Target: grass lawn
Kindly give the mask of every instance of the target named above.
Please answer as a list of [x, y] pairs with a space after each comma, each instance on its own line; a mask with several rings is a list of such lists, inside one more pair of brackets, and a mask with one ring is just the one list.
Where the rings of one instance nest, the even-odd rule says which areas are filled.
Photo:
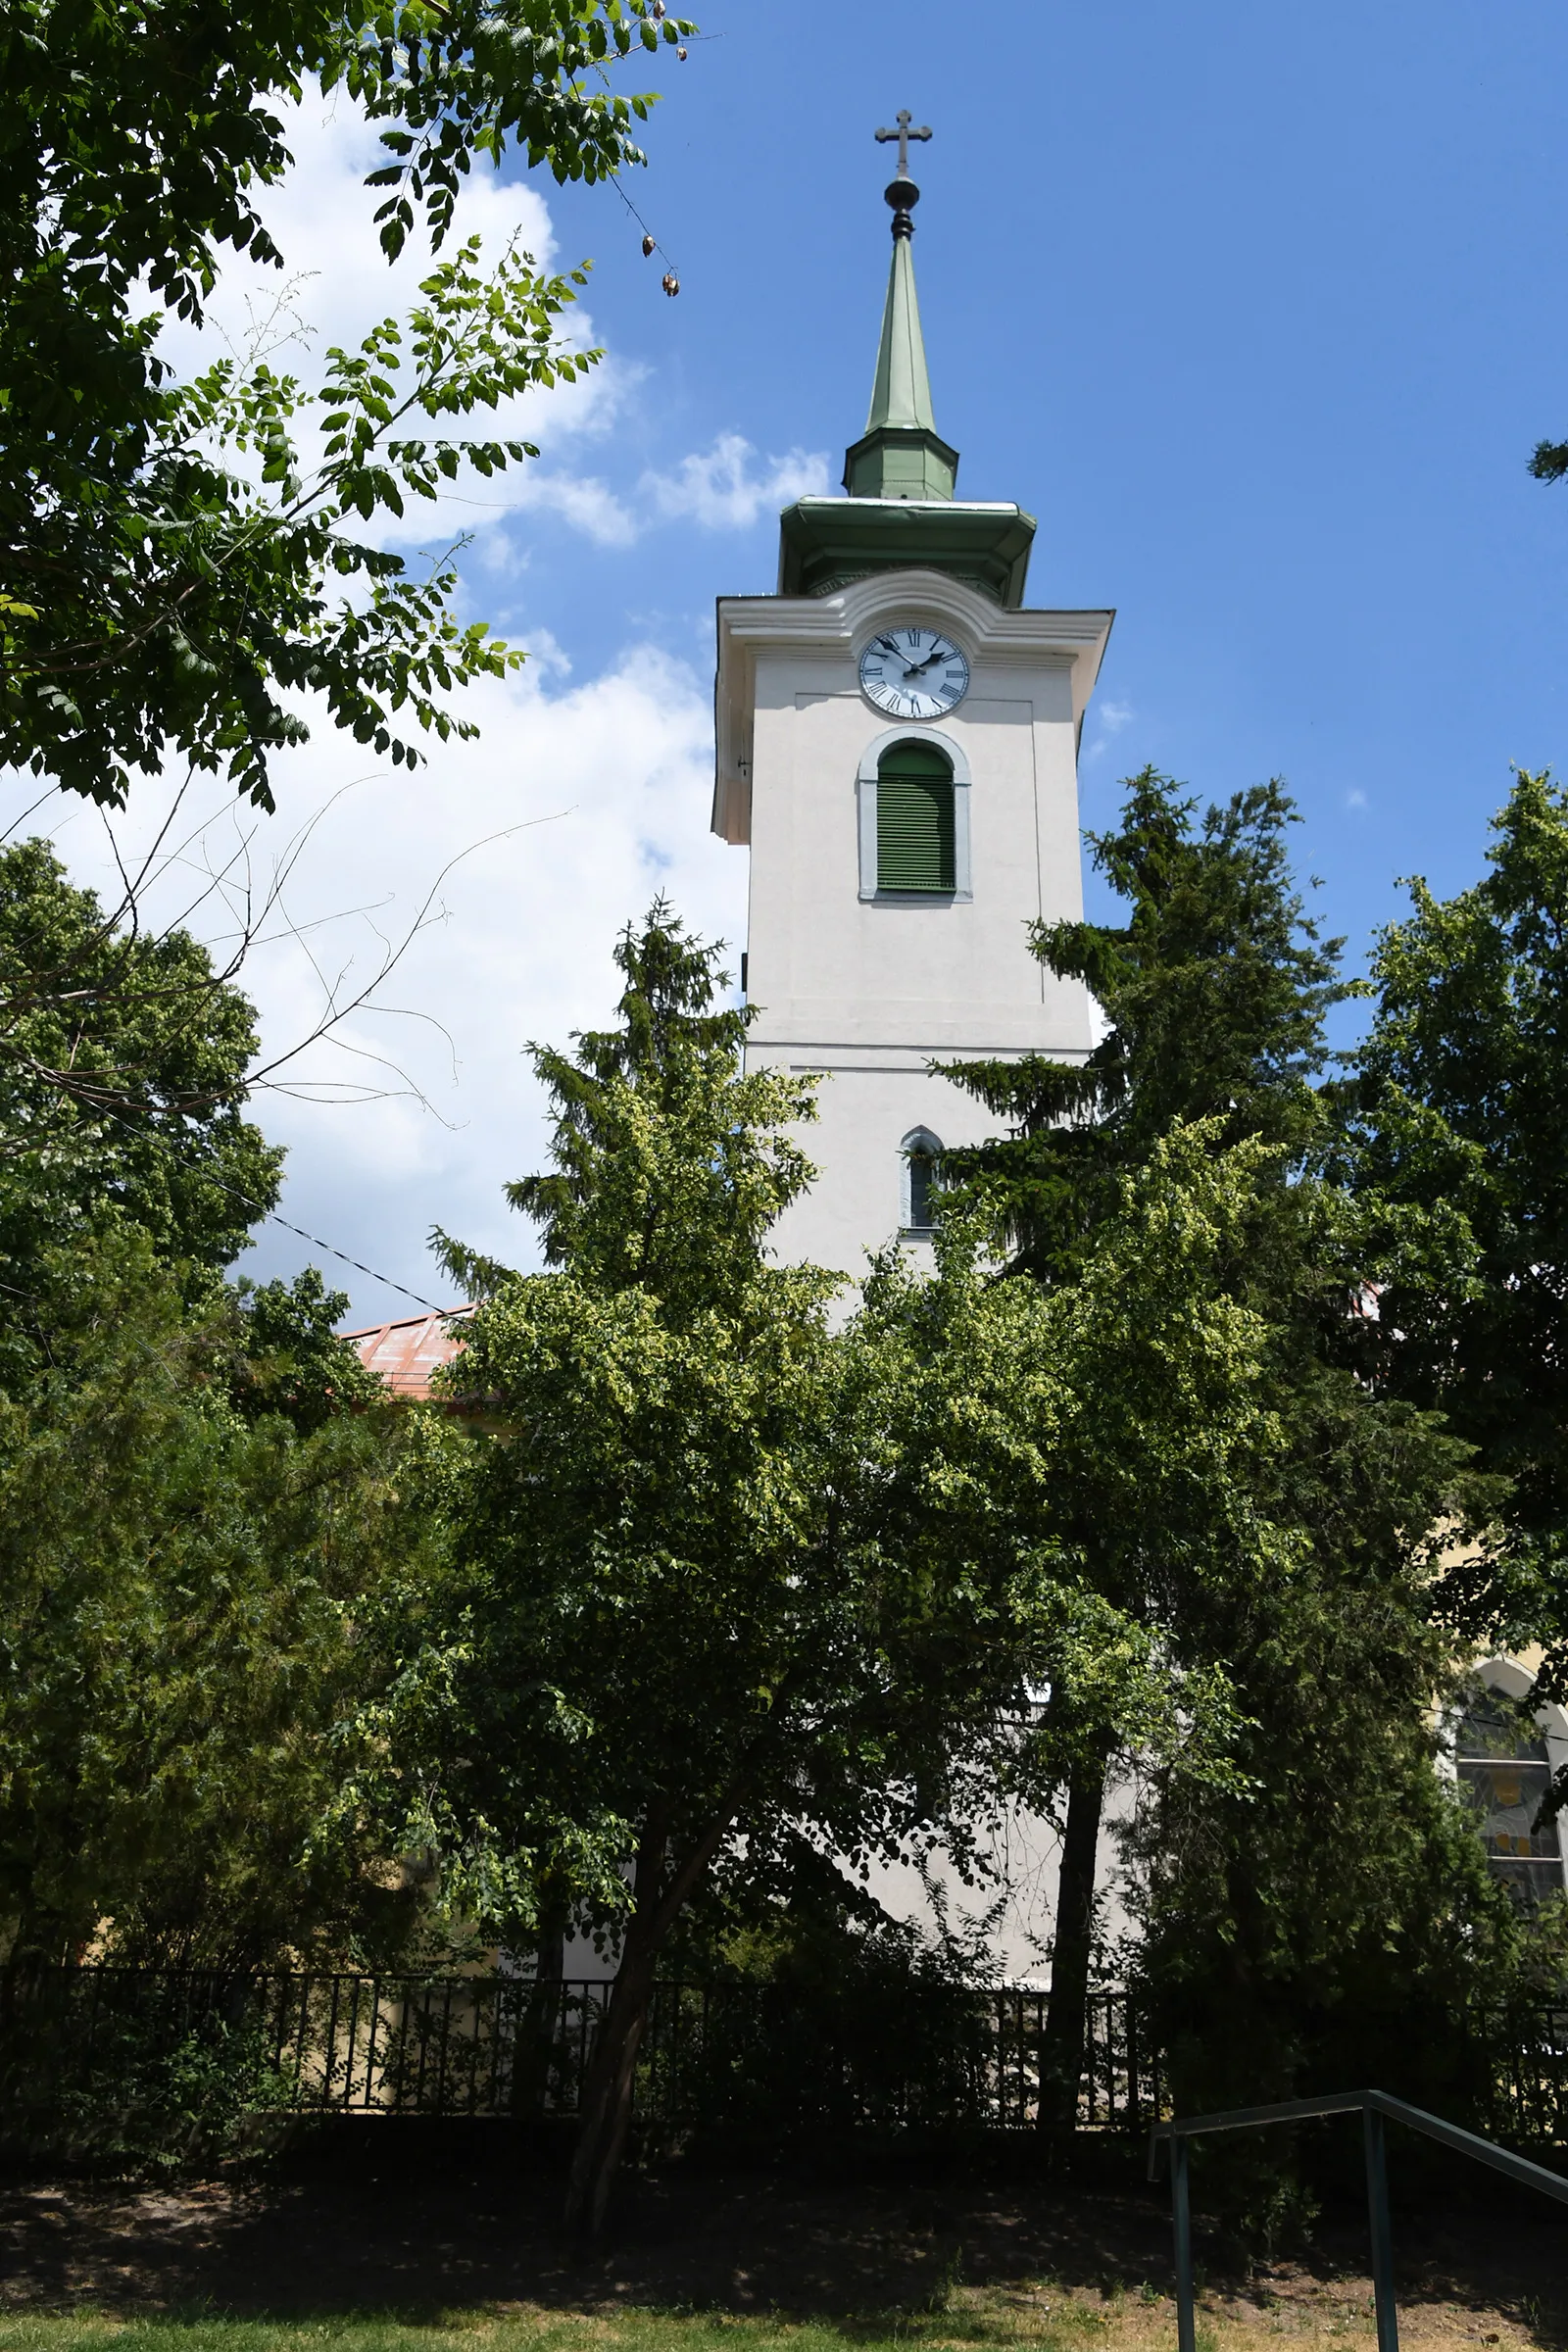
[[[313, 2166], [256, 2178], [154, 2185], [0, 2176], [0, 2352], [1176, 2352], [1168, 2208], [1129, 2165], [1098, 2185], [947, 2173], [803, 2170], [652, 2173], [633, 2181], [608, 2240], [585, 2249], [562, 2241], [555, 2177], [508, 2166], [491, 2150], [376, 2142], [368, 2154], [348, 2137]], [[1426, 2191], [1405, 2174], [1394, 2223], [1404, 2352], [1568, 2352], [1568, 2235], [1559, 2209], [1440, 2174]], [[1376, 2352], [1364, 2211], [1353, 2193], [1324, 2212], [1314, 2247], [1292, 2258], [1249, 2265], [1210, 2224], [1199, 2228], [1200, 2352]]]
[[[1170, 2300], [1149, 2288], [1103, 2292], [1019, 2279], [1001, 2289], [946, 2281], [930, 2299], [941, 2308], [797, 2321], [764, 2314], [627, 2307], [592, 2313], [521, 2307], [451, 2313], [434, 2320], [405, 2321], [387, 2315], [254, 2319], [193, 2313], [117, 2318], [81, 2311], [0, 2316], [0, 2352], [1175, 2352], [1175, 2314]], [[1347, 2280], [1328, 2286], [1303, 2279], [1278, 2291], [1258, 2286], [1244, 2297], [1204, 2296], [1199, 2322], [1199, 2352], [1261, 2352], [1284, 2336], [1298, 2347], [1375, 2344], [1370, 2299], [1363, 2282]], [[1401, 2337], [1422, 2352], [1472, 2352], [1495, 2345], [1512, 2352], [1562, 2344], [1562, 2332], [1537, 2310], [1520, 2317], [1451, 2301], [1419, 2300], [1401, 2310]]]

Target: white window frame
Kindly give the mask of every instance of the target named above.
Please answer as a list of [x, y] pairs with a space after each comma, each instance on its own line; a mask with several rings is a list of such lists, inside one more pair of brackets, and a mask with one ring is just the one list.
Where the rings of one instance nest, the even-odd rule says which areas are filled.
[[[1507, 1655], [1495, 1653], [1473, 1663], [1470, 1670], [1477, 1681], [1499, 1695], [1516, 1702], [1528, 1696], [1536, 1677]], [[1545, 1740], [1548, 1771], [1554, 1776], [1568, 1760], [1568, 1714], [1556, 1702], [1545, 1702], [1534, 1711], [1535, 1720]], [[1445, 1740], [1439, 1754], [1439, 1768], [1445, 1780], [1459, 1781], [1457, 1725], [1454, 1721], [1452, 1737]], [[1568, 1813], [1559, 1816], [1559, 1861], [1568, 1890], [1568, 1835], [1564, 1831]]]
[[[970, 837], [970, 768], [962, 749], [950, 737], [934, 728], [906, 725], [884, 730], [867, 746], [859, 764], [857, 779], [860, 901], [910, 906], [973, 903]], [[955, 889], [951, 892], [906, 892], [878, 889], [877, 817], [878, 772], [882, 757], [893, 747], [906, 741], [938, 748], [951, 763], [954, 787]]]

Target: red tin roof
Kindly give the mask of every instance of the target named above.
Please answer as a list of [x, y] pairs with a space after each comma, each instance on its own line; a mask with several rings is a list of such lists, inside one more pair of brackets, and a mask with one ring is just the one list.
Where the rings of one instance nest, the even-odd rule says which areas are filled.
[[456, 1356], [463, 1345], [462, 1324], [475, 1313], [474, 1305], [466, 1304], [450, 1310], [439, 1310], [339, 1335], [353, 1345], [366, 1367], [381, 1375], [397, 1397], [416, 1399], [429, 1398], [433, 1373]]

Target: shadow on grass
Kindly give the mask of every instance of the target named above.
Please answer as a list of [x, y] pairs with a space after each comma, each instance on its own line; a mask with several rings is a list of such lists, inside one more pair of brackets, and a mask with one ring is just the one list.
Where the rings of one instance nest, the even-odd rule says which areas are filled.
[[[1039, 2346], [1042, 2352], [1085, 2352], [1102, 2334], [1110, 2352], [1152, 2352], [1169, 2341], [1170, 2242], [1165, 2191], [1144, 2188], [1129, 2162], [1122, 2180], [1091, 2186], [1030, 2175], [919, 2179], [778, 2172], [697, 2173], [678, 2167], [632, 2181], [607, 2245], [584, 2251], [564, 2243], [557, 2226], [561, 2180], [508, 2166], [499, 2147], [477, 2163], [443, 2156], [380, 2170], [332, 2158], [252, 2180], [142, 2189], [77, 2181], [13, 2181], [0, 2187], [0, 2352], [64, 2352], [114, 2336], [117, 2352], [154, 2351], [278, 2352], [281, 2329], [355, 2352], [412, 2352], [430, 2335], [569, 2352], [620, 2345], [633, 2352], [694, 2352], [789, 2333], [793, 2352], [811, 2345]], [[1396, 2243], [1402, 2310], [1451, 2305], [1482, 2352], [1495, 2312], [1551, 2352], [1568, 2352], [1568, 2262], [1555, 2220], [1487, 2191], [1400, 2205], [1396, 2182]], [[1198, 2241], [1211, 2296], [1262, 2322], [1276, 2306], [1295, 2325], [1342, 2308], [1347, 2319], [1322, 2332], [1360, 2333], [1365, 2220], [1352, 2202], [1328, 2214], [1307, 2259], [1252, 2271], [1211, 2230]], [[78, 2314], [81, 2328], [64, 2333], [48, 2314]]]

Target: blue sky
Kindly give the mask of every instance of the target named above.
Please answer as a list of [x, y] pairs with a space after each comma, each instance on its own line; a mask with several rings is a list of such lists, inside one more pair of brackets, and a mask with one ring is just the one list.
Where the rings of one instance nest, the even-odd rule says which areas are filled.
[[[508, 176], [474, 190], [468, 215], [492, 242], [514, 225], [559, 261], [595, 260], [585, 312], [609, 356], [596, 385], [536, 409], [543, 460], [521, 484], [472, 484], [465, 596], [538, 657], [517, 688], [479, 699], [485, 744], [436, 756], [415, 784], [374, 772], [324, 733], [280, 777], [281, 814], [252, 847], [261, 862], [324, 808], [290, 903], [359, 978], [414, 913], [445, 858], [505, 830], [439, 886], [441, 912], [394, 975], [385, 1015], [357, 1015], [348, 1043], [391, 1068], [354, 1099], [317, 1054], [298, 1091], [263, 1096], [259, 1114], [291, 1148], [285, 1214], [425, 1298], [448, 1298], [423, 1246], [432, 1222], [526, 1260], [527, 1235], [500, 1204], [501, 1181], [538, 1162], [543, 1108], [518, 1050], [609, 1010], [611, 937], [662, 883], [699, 924], [740, 942], [745, 859], [707, 838], [713, 597], [773, 587], [778, 505], [837, 473], [865, 415], [889, 248], [878, 125], [906, 104], [937, 135], [913, 157], [922, 190], [915, 256], [939, 427], [961, 450], [960, 494], [1020, 500], [1039, 519], [1029, 600], [1118, 609], [1082, 766], [1085, 824], [1111, 818], [1118, 779], [1150, 760], [1212, 798], [1278, 772], [1300, 802], [1299, 864], [1323, 877], [1319, 910], [1358, 961], [1413, 870], [1448, 893], [1475, 877], [1511, 764], [1567, 763], [1568, 490], [1533, 483], [1525, 465], [1538, 437], [1568, 438], [1564, 158], [1568, 20], [1544, 4], [1157, 8], [1147, 0], [981, 13], [844, 0], [830, 16], [713, 0], [685, 66], [665, 52], [643, 79], [666, 90], [628, 192], [680, 268], [682, 293], [667, 301], [615, 192]], [[328, 342], [400, 297], [368, 260], [355, 127], [317, 109], [296, 142], [301, 174], [279, 209], [290, 263], [316, 272], [299, 300]], [[287, 942], [250, 979], [273, 1049], [309, 1028], [316, 975]], [[337, 1267], [360, 1322], [410, 1308], [397, 1292]], [[69, 810], [59, 839], [80, 873], [102, 869], [96, 820]], [[313, 1252], [275, 1224], [260, 1235], [254, 1270], [288, 1273]]]
[[[576, 192], [556, 207], [564, 239], [602, 255], [593, 299], [652, 371], [648, 413], [694, 441], [730, 426], [761, 446], [840, 450], [863, 415], [887, 243], [879, 190], [888, 156], [867, 134], [904, 103], [937, 134], [914, 158], [924, 194], [915, 248], [939, 424], [963, 452], [960, 491], [1021, 500], [1040, 519], [1030, 600], [1118, 608], [1100, 700], [1133, 715], [1084, 765], [1086, 821], [1106, 817], [1119, 774], [1150, 759], [1215, 796], [1279, 771], [1300, 799], [1304, 858], [1325, 877], [1325, 912], [1357, 949], [1397, 905], [1392, 877], [1418, 868], [1446, 891], [1471, 878], [1509, 766], [1562, 756], [1568, 498], [1525, 474], [1536, 438], [1568, 436], [1564, 151], [1568, 21], [1548, 7], [1225, 5], [1006, 9], [979, 19], [914, 0], [894, 11], [852, 4], [826, 24], [740, 5], [708, 11], [709, 41], [676, 75], [636, 198], [683, 265], [680, 301], [657, 302], [630, 238], [606, 236], [598, 198]], [[678, 580], [703, 615], [712, 589], [770, 586], [773, 535], [764, 517], [744, 544], [676, 564], [588, 567], [555, 611], [608, 654], [615, 630]]]

